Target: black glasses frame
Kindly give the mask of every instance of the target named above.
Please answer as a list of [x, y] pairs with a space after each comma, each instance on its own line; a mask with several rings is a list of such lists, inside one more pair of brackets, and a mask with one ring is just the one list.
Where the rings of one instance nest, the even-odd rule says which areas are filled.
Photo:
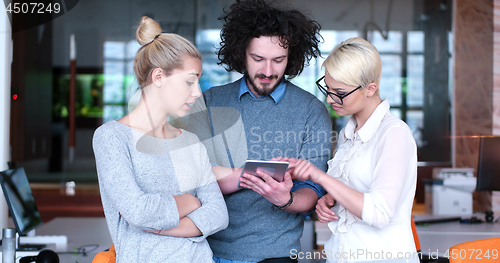
[[329, 96], [338, 104], [343, 105], [343, 98], [344, 98], [351, 94], [362, 87], [363, 86], [360, 86], [355, 89], [344, 95], [339, 95], [335, 93], [331, 92], [328, 92], [326, 88], [325, 88], [319, 83], [326, 77], [324, 76], [322, 77], [316, 81], [316, 84], [318, 88], [325, 96]]

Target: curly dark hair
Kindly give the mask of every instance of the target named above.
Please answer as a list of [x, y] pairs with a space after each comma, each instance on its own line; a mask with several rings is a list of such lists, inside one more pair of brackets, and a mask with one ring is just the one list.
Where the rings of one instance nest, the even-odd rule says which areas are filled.
[[245, 62], [246, 60], [246, 50], [249, 43], [253, 38], [257, 38], [263, 36], [277, 36], [281, 42], [281, 46], [288, 49], [288, 63], [284, 73], [288, 79], [292, 79], [303, 71], [304, 66], [309, 65], [310, 60], [320, 55], [318, 44], [322, 38], [319, 33], [320, 25], [297, 10], [292, 10], [279, 9], [271, 5], [264, 0], [237, 0], [236, 4], [231, 5], [229, 11], [224, 10], [226, 15], [218, 19], [226, 21], [221, 31], [221, 42], [217, 54], [220, 61], [218, 65], [225, 65], [225, 68], [228, 72], [234, 70], [243, 74], [246, 70]]

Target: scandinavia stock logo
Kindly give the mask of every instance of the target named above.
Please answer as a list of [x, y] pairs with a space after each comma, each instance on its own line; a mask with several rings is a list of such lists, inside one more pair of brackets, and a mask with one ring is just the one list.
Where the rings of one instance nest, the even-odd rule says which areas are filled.
[[37, 26], [41, 25], [59, 17], [67, 13], [78, 4], [79, 0], [4, 0], [5, 9], [7, 13], [11, 25], [12, 33], [18, 32]]

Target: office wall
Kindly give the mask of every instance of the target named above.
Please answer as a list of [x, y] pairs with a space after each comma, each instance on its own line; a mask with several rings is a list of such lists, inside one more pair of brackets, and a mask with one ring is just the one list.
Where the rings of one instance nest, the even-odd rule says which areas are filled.
[[[478, 161], [479, 141], [478, 135], [491, 135], [493, 131], [493, 11], [493, 0], [455, 0], [453, 22], [454, 48], [455, 57], [453, 87], [454, 91], [454, 132], [455, 136], [454, 167], [468, 167], [477, 168]], [[491, 206], [491, 193], [487, 192], [475, 193], [475, 209], [482, 211], [489, 210]]]
[[[0, 170], [4, 170], [8, 169], [7, 163], [10, 158], [9, 135], [9, 125], [10, 119], [9, 115], [10, 111], [10, 69], [12, 54], [10, 23], [8, 19], [7, 14], [3, 5], [1, 5], [0, 8], [0, 81], [0, 148]], [[8, 208], [2, 191], [0, 188], [0, 228], [4, 228], [7, 227], [8, 221]]]
[[494, 69], [493, 71], [494, 75], [493, 79], [494, 84], [493, 91], [493, 134], [500, 136], [500, 0], [494, 0], [494, 62]]
[[[493, 92], [493, 135], [500, 136], [500, 0], [494, 0], [494, 54], [493, 85], [494, 83]], [[500, 212], [500, 192], [492, 192], [492, 209], [497, 216]]]

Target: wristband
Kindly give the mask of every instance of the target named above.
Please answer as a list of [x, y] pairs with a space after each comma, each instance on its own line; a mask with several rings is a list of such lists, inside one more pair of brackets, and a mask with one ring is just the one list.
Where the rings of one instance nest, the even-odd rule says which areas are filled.
[[290, 198], [288, 202], [288, 203], [283, 206], [276, 206], [274, 203], [273, 205], [275, 208], [280, 209], [284, 209], [290, 206], [293, 202], [293, 194], [290, 190]]

